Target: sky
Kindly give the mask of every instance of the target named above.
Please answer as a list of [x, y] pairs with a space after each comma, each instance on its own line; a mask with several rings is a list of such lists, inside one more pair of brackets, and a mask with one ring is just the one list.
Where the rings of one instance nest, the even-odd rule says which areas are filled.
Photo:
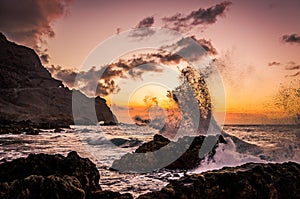
[[[278, 110], [272, 106], [273, 97], [280, 89], [281, 85], [287, 85], [300, 79], [300, 28], [299, 24], [300, 12], [300, 0], [264, 0], [258, 1], [236, 0], [229, 1], [205, 0], [189, 0], [185, 1], [173, 0], [148, 1], [132, 0], [97, 1], [93, 0], [57, 0], [51, 1], [35, 0], [13, 1], [3, 0], [0, 4], [0, 30], [12, 41], [34, 48], [41, 57], [43, 64], [56, 78], [61, 79], [70, 87], [74, 86], [74, 77], [79, 74], [91, 78], [91, 72], [97, 71], [104, 76], [99, 83], [103, 86], [97, 90], [120, 115], [125, 114], [134, 106], [141, 107], [146, 104], [144, 99], [148, 97], [158, 99], [160, 106], [164, 106], [166, 98], [162, 94], [176, 85], [177, 79], [176, 67], [169, 67], [162, 63], [145, 65], [139, 68], [124, 70], [124, 64], [129, 66], [137, 62], [132, 57], [142, 52], [152, 53], [152, 50], [138, 50], [138, 46], [155, 46], [153, 40], [140, 35], [133, 35], [140, 38], [131, 44], [124, 41], [132, 52], [125, 54], [120, 49], [120, 40], [114, 38], [121, 38], [137, 28], [167, 28], [177, 32], [187, 37], [192, 37], [200, 43], [209, 53], [209, 58], [214, 61], [221, 77], [225, 92], [225, 106], [220, 108], [220, 112], [226, 112], [226, 123], [285, 123], [291, 121], [283, 117], [282, 110]], [[107, 43], [107, 47], [97, 54], [101, 58], [89, 62], [96, 48]], [[176, 39], [167, 34], [164, 40], [172, 40], [176, 43]], [[107, 58], [113, 56], [124, 59], [123, 62], [117, 59], [111, 60]], [[109, 72], [100, 71], [103, 66], [109, 67]], [[90, 66], [80, 73], [88, 62]], [[165, 42], [158, 39], [157, 45]], [[94, 85], [85, 85], [85, 88], [90, 88]], [[124, 121], [128, 123], [128, 118], [124, 117]]]

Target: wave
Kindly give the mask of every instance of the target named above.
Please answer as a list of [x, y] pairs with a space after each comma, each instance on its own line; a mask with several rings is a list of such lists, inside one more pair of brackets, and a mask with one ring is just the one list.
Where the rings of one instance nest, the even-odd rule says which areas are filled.
[[96, 138], [87, 138], [87, 140], [86, 140], [89, 145], [112, 145], [112, 144], [116, 146], [124, 148], [133, 147], [140, 145], [142, 142], [141, 140], [137, 139], [131, 139], [119, 138], [107, 139], [104, 137], [100, 137]]
[[228, 144], [219, 144], [213, 159], [209, 160], [210, 159], [206, 158], [200, 162], [202, 163], [195, 169], [189, 172], [194, 173], [201, 173], [207, 171], [216, 170], [220, 169], [224, 167], [233, 167], [241, 165], [250, 162], [261, 163], [265, 163], [266, 161], [259, 158], [253, 155], [240, 153], [237, 150], [236, 145], [232, 139], [230, 137], [226, 137], [225, 139], [227, 143]]

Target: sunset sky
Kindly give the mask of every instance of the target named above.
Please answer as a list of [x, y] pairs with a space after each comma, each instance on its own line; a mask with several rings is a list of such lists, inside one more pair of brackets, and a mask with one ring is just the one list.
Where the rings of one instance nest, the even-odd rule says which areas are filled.
[[[210, 58], [216, 60], [216, 64], [224, 84], [226, 99], [226, 123], [284, 123], [289, 120], [282, 120], [282, 115], [280, 111], [271, 107], [273, 95], [279, 90], [281, 84], [285, 85], [300, 79], [300, 28], [299, 24], [300, 14], [300, 0], [260, 0], [255, 1], [241, 0], [224, 1], [210, 0], [154, 0], [150, 1], [132, 0], [116, 0], [110, 1], [98, 0], [65, 0], [43, 1], [35, 0], [29, 1], [5, 0], [0, 2], [0, 30], [12, 41], [34, 48], [43, 59], [43, 65], [50, 69], [54, 77], [59, 78], [66, 82], [70, 81], [63, 74], [76, 74], [86, 63], [91, 52], [102, 42], [114, 40], [112, 38], [139, 27], [169, 28], [178, 31], [186, 36], [193, 36], [199, 40], [208, 41], [216, 52], [212, 52]], [[119, 120], [129, 122], [123, 115], [136, 105], [138, 111], [145, 102], [145, 98], [157, 98], [159, 106], [164, 106], [166, 98], [164, 93], [177, 83], [176, 67], [167, 67], [162, 64], [144, 67], [140, 69], [140, 78], [121, 78], [114, 76], [119, 91], [106, 89], [102, 93], [115, 111], [119, 111]], [[112, 48], [106, 48], [102, 58], [97, 61], [95, 70], [112, 63], [109, 61], [119, 61], [106, 59], [104, 54], [119, 48], [116, 42]], [[175, 22], [184, 21], [184, 25], [176, 26]], [[125, 54], [126, 58], [131, 56]]]

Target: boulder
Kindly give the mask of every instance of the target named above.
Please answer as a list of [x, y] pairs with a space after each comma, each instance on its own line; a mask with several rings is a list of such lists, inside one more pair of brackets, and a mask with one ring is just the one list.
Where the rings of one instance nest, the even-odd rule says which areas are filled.
[[138, 147], [134, 153], [130, 153], [126, 154], [118, 160], [114, 161], [111, 168], [114, 170], [118, 170], [122, 172], [147, 172], [163, 168], [176, 170], [177, 169], [185, 170], [192, 169], [198, 166], [201, 160], [208, 156], [209, 159], [212, 159], [215, 153], [215, 150], [219, 143], [227, 143], [222, 136], [197, 136], [193, 137], [187, 136], [180, 138], [176, 141], [171, 141], [161, 135], [156, 134], [151, 142], [145, 143]]
[[81, 185], [77, 178], [68, 176], [56, 176], [54, 175], [46, 176], [31, 175], [23, 179], [15, 180], [11, 182], [7, 183], [0, 183], [0, 194], [1, 198], [10, 199], [20, 198], [25, 199], [37, 198], [41, 199], [68, 198], [77, 199], [81, 199], [85, 198], [85, 193], [81, 186]]
[[69, 153], [67, 157], [60, 155], [35, 154], [31, 154], [26, 158], [22, 158], [11, 161], [0, 165], [0, 182], [10, 182], [19, 179], [17, 180], [23, 179], [31, 175], [49, 176], [52, 175], [61, 176], [67, 175], [76, 177], [79, 181], [85, 191], [93, 191], [101, 189], [99, 184], [100, 176], [97, 168], [95, 164], [88, 159], [79, 157], [77, 153], [74, 151]]
[[100, 175], [96, 165], [87, 158], [80, 158], [76, 152], [72, 151], [65, 157], [61, 155], [31, 154], [26, 158], [20, 158], [9, 162], [3, 161], [4, 163], [0, 164], [0, 198], [6, 199], [25, 198], [31, 199], [35, 198], [48, 199], [58, 198], [71, 199], [96, 199], [100, 198], [115, 199], [119, 198], [126, 199], [132, 199], [131, 194], [121, 194], [117, 192], [107, 191], [102, 191], [99, 183]]

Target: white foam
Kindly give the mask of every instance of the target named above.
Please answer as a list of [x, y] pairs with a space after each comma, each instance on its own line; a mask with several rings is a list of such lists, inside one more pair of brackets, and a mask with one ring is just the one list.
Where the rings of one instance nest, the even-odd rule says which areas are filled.
[[246, 154], [237, 153], [235, 143], [229, 138], [230, 137], [226, 138], [227, 144], [219, 144], [218, 148], [216, 149], [216, 153], [214, 156], [213, 160], [208, 160], [207, 158], [202, 161], [199, 167], [189, 172], [192, 173], [201, 173], [207, 171], [215, 170], [220, 169], [226, 166], [231, 167], [233, 167], [241, 165], [249, 162], [262, 163], [267, 162], [259, 158], [252, 155]]

